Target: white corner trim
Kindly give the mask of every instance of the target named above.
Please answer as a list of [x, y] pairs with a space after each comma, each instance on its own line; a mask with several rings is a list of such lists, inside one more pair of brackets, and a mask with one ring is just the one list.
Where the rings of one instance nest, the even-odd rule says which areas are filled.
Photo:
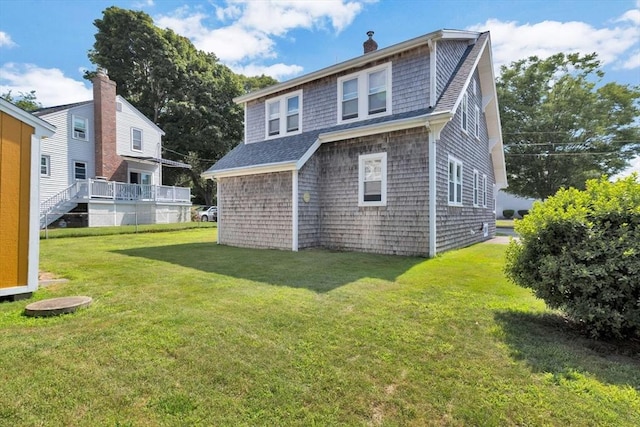
[[28, 269], [28, 282], [27, 286], [28, 292], [32, 292], [38, 289], [39, 269], [39, 257], [40, 237], [39, 233], [40, 225], [40, 199], [39, 195], [40, 177], [40, 159], [41, 155], [40, 138], [35, 135], [31, 135], [31, 157], [30, 162], [31, 172], [29, 216], [29, 228]]
[[220, 218], [221, 220], [222, 206], [220, 194], [221, 195], [220, 189], [221, 191], [221, 186], [219, 181], [216, 181], [216, 187], [217, 209], [217, 236], [216, 243], [220, 245], [220, 239], [221, 223]]
[[292, 251], [297, 252], [298, 250], [298, 191], [298, 170], [293, 170], [292, 173]]
[[296, 170], [300, 170], [309, 159], [317, 150], [320, 147], [321, 143], [320, 139], [316, 139], [316, 140], [312, 145], [296, 163]]

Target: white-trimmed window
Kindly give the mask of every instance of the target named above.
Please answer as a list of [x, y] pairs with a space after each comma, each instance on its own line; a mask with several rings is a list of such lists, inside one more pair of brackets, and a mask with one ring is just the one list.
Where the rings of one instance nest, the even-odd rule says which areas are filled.
[[387, 186], [387, 153], [380, 153], [363, 155], [359, 155], [359, 206], [386, 206]]
[[266, 130], [266, 138], [272, 138], [285, 135], [298, 133], [301, 131], [302, 115], [302, 91], [296, 91], [296, 92], [272, 99], [268, 100], [265, 104]]
[[487, 175], [483, 173], [482, 188], [482, 206], [486, 208], [488, 203], [488, 184]]
[[391, 91], [391, 61], [384, 64], [368, 69], [341, 77], [337, 80], [338, 92], [338, 122], [367, 119], [374, 117], [387, 115], [391, 113], [391, 100], [392, 96]]
[[51, 172], [50, 167], [50, 156], [48, 155], [42, 155], [41, 158], [40, 171], [40, 175], [43, 176], [49, 177]]
[[87, 141], [88, 139], [88, 120], [85, 118], [73, 115], [72, 116], [72, 138]]
[[449, 157], [449, 171], [448, 182], [449, 186], [448, 191], [448, 199], [449, 205], [455, 205], [462, 206], [462, 180], [463, 166], [462, 162], [452, 157]]
[[480, 183], [479, 174], [478, 170], [474, 170], [473, 173], [473, 205], [475, 206], [479, 206], [480, 188], [479, 189]]
[[468, 95], [465, 93], [463, 96], [462, 101], [460, 105], [461, 121], [461, 127], [464, 132], [468, 132]]
[[87, 179], [87, 163], [85, 162], [74, 161], [73, 163], [74, 171], [73, 169], [74, 177], [77, 180], [83, 180]]
[[475, 106], [475, 121], [474, 134], [476, 138], [479, 138], [480, 136], [480, 110], [478, 106]]
[[131, 128], [131, 149], [135, 151], [142, 151], [143, 133], [144, 132], [140, 129], [135, 128]]

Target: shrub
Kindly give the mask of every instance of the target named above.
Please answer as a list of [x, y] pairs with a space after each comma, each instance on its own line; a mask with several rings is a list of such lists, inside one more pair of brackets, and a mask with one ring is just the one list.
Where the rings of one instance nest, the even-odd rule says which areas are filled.
[[512, 209], [506, 209], [508, 210], [503, 210], [503, 217], [506, 219], [511, 219], [514, 215], [515, 211]]
[[517, 211], [519, 216], [523, 218], [529, 213], [529, 210], [519, 210]]
[[527, 217], [515, 223], [515, 230], [520, 236], [520, 241], [513, 240], [507, 250], [506, 275], [518, 285], [529, 288], [550, 307], [560, 309], [576, 321], [581, 322], [592, 337], [604, 337], [625, 338], [640, 334], [640, 184], [636, 174], [612, 184], [605, 179], [588, 181], [584, 192], [573, 189], [561, 190], [543, 203], [536, 202]]

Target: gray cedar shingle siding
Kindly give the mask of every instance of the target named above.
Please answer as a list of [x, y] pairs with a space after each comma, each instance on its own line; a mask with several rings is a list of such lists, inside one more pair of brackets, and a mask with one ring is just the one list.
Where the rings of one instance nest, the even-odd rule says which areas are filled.
[[[380, 61], [374, 61], [362, 67], [350, 69], [330, 77], [326, 77], [304, 85], [303, 90], [303, 103], [302, 126], [303, 132], [307, 132], [335, 126], [337, 122], [337, 105], [338, 101], [337, 78], [357, 72], [392, 61], [392, 114], [396, 114], [428, 108], [429, 96], [429, 62], [430, 58], [428, 47], [422, 46], [398, 54]], [[265, 104], [267, 100], [301, 89], [299, 86], [286, 92], [277, 94], [247, 103], [247, 120], [246, 141], [250, 143], [265, 140]]]
[[[320, 188], [320, 156], [314, 155], [309, 160], [301, 169], [298, 173], [298, 227], [299, 233], [298, 237], [299, 249], [318, 247], [320, 244], [320, 213], [321, 209]], [[304, 200], [305, 193], [308, 193], [308, 202]]]
[[220, 189], [218, 196], [221, 205], [219, 239], [221, 244], [244, 247], [285, 249], [290, 251], [292, 244], [292, 207], [291, 203], [292, 185], [292, 175], [290, 171], [273, 173], [223, 178], [219, 179]]
[[[387, 133], [344, 141], [323, 144], [315, 155], [319, 156], [321, 169], [320, 246], [333, 249], [403, 255], [428, 255], [427, 161], [428, 133], [424, 127], [409, 130]], [[387, 207], [358, 207], [358, 156], [362, 154], [387, 152]]]
[[[437, 148], [437, 251], [440, 252], [459, 247], [465, 246], [486, 240], [481, 231], [482, 223], [489, 223], [489, 236], [495, 235], [495, 222], [493, 188], [495, 180], [488, 147], [488, 138], [485, 125], [481, 127], [480, 139], [475, 139], [471, 125], [467, 134], [461, 130], [461, 115], [459, 110], [443, 130]], [[449, 154], [463, 162], [463, 174], [462, 207], [448, 205], [448, 158]], [[480, 186], [482, 186], [482, 175], [486, 173], [488, 182], [487, 207], [483, 207], [481, 203], [479, 207], [473, 207], [473, 169], [477, 169], [480, 175]], [[481, 98], [472, 94], [472, 83], [468, 90], [470, 114], [474, 110], [474, 106], [481, 102]], [[470, 126], [473, 122], [474, 117], [470, 116]]]

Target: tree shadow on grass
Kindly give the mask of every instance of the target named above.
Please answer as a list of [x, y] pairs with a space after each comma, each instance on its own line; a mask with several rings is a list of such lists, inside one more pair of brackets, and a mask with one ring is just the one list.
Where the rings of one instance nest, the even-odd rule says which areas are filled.
[[337, 252], [317, 249], [295, 252], [275, 250], [239, 248], [209, 243], [194, 243], [113, 251], [120, 254], [166, 262], [207, 272], [274, 285], [308, 289], [319, 293], [323, 293], [363, 278], [371, 278], [392, 281], [415, 265], [425, 261], [423, 258], [393, 256], [347, 252]]
[[505, 334], [505, 340], [511, 349], [513, 358], [523, 360], [536, 372], [552, 374], [555, 381], [574, 379], [576, 373], [595, 377], [600, 381], [612, 384], [631, 387], [640, 391], [640, 340], [608, 341], [590, 339], [581, 334], [579, 326], [559, 314], [545, 313], [541, 314], [512, 311], [496, 312], [495, 319], [502, 327]]

